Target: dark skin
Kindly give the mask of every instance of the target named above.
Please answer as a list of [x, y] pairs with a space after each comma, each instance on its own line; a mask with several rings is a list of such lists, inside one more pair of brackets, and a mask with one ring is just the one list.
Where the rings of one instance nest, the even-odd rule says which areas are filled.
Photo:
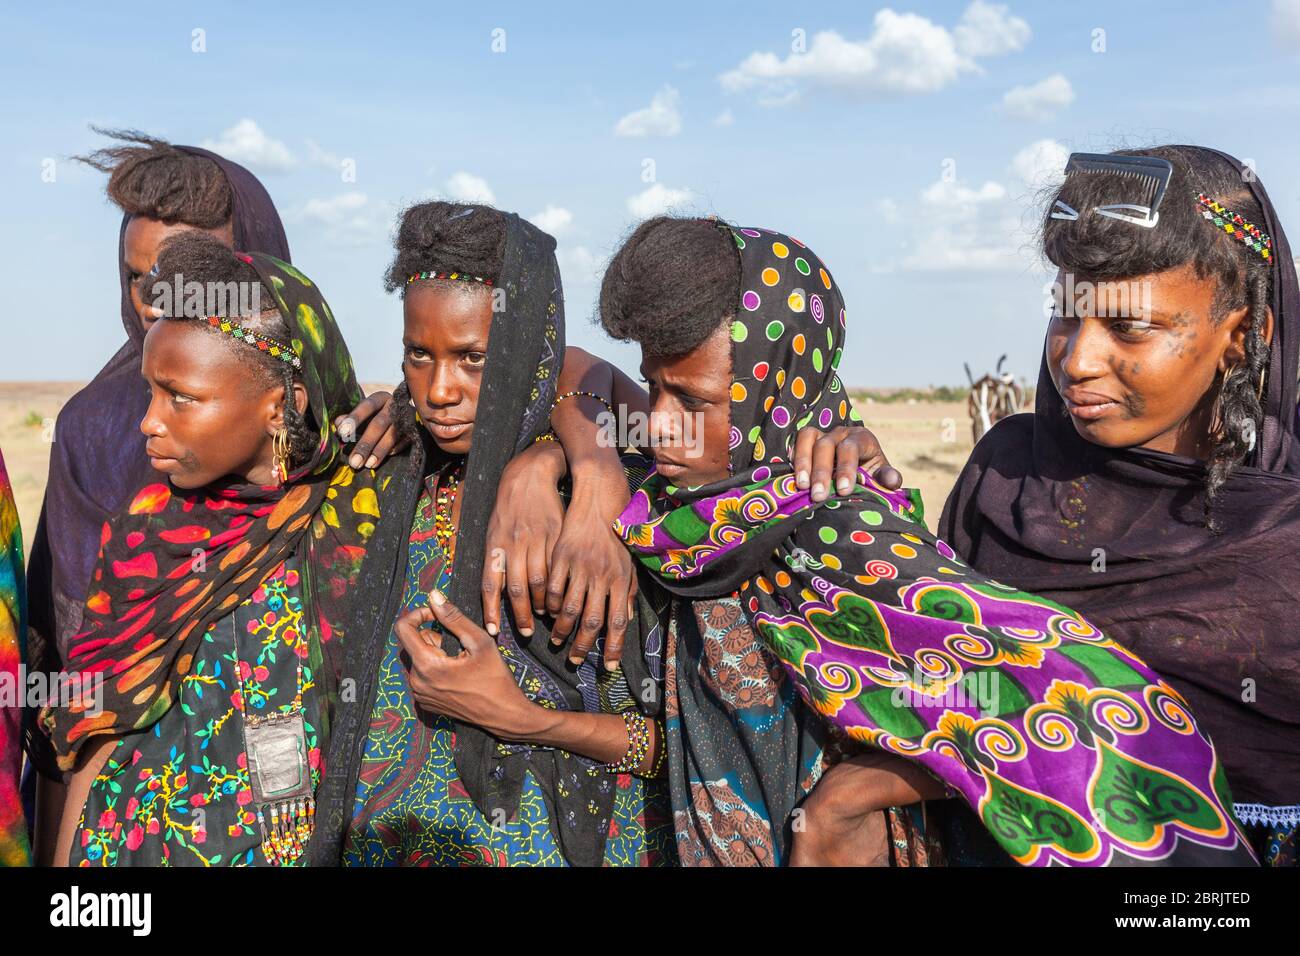
[[[888, 865], [887, 835], [882, 812], [886, 808], [944, 796], [942, 787], [934, 778], [908, 761], [875, 750], [849, 757], [828, 769], [802, 804], [800, 825], [796, 828], [791, 865]], [[699, 485], [723, 479], [729, 474], [730, 395], [732, 382], [729, 328], [725, 322], [706, 342], [686, 355], [668, 358], [643, 355], [642, 372], [650, 387], [651, 402], [663, 442], [654, 449], [658, 469], [680, 485]], [[698, 457], [687, 457], [680, 442], [682, 414], [699, 414], [701, 445]]]
[[[1245, 305], [1215, 321], [1211, 311], [1218, 280], [1198, 277], [1190, 264], [1160, 273], [1124, 280], [1123, 285], [1150, 284], [1149, 315], [1097, 315], [1096, 303], [1108, 301], [1109, 283], [1097, 283], [1091, 309], [1081, 296], [1067, 315], [1054, 315], [1049, 326], [1046, 351], [1051, 379], [1064, 400], [1076, 431], [1088, 441], [1110, 448], [1140, 447], [1205, 460], [1215, 444], [1215, 403], [1223, 375], [1245, 360], [1245, 337], [1250, 328]], [[1271, 342], [1274, 320], [1270, 309], [1262, 336]]]
[[[500, 584], [485, 588], [485, 628], [480, 628], [435, 591], [429, 605], [401, 617], [396, 629], [407, 655], [408, 679], [414, 699], [424, 709], [480, 726], [498, 738], [561, 748], [609, 763], [621, 760], [628, 747], [627, 729], [620, 716], [545, 709], [528, 700], [510, 674], [493, 641], [494, 620], [499, 621]], [[454, 455], [469, 454], [478, 412], [478, 397], [488, 349], [492, 318], [490, 293], [480, 287], [458, 283], [420, 282], [409, 287], [404, 303], [404, 374], [422, 423], [441, 450]], [[548, 441], [519, 456], [506, 470], [489, 534], [489, 565], [496, 564], [491, 535], [509, 532], [511, 545], [524, 559], [505, 558], [506, 567], [530, 569], [529, 587], [546, 578], [548, 551], [570, 522], [579, 528], [576, 538], [585, 542], [583, 553], [566, 571], [579, 583], [565, 582], [561, 594], [575, 593], [574, 604], [625, 609], [635, 580], [629, 556], [603, 517], [593, 528], [588, 511], [577, 508], [578, 489], [566, 514], [554, 489], [563, 473], [564, 452]], [[592, 370], [585, 352], [571, 364], [568, 353], [559, 386], [561, 394], [584, 384], [573, 379]], [[424, 626], [436, 620], [458, 637], [466, 652], [451, 658]], [[526, 639], [532, 634], [528, 586], [511, 593], [512, 603], [524, 597], [523, 610], [516, 610], [517, 633]], [[554, 424], [566, 449], [583, 443], [556, 415]], [[598, 570], [614, 559], [620, 561], [611, 586]], [[653, 742], [641, 769], [653, 767], [660, 743], [652, 730]], [[543, 495], [538, 469], [551, 468], [548, 493]], [[619, 467], [623, 504], [629, 492]], [[453, 525], [459, 513], [459, 497], [453, 511]]]
[[[602, 440], [600, 416], [607, 414], [601, 401], [579, 395], [557, 404], [551, 418], [562, 447], [543, 442], [517, 456], [504, 473], [488, 538], [489, 552], [505, 560], [490, 562], [484, 573], [485, 617], [491, 631], [500, 613], [493, 598], [505, 584], [516, 621], [531, 621], [530, 614], [549, 612], [557, 618], [551, 639], [558, 645], [581, 623], [570, 650], [570, 662], [579, 663], [588, 655], [603, 627], [607, 628], [604, 646], [605, 666], [612, 671], [619, 661], [636, 594], [636, 578], [625, 548], [612, 532], [611, 524], [631, 498], [617, 448]], [[851, 491], [857, 466], [869, 467], [885, 487], [900, 488], [903, 476], [889, 465], [872, 432], [854, 425], [823, 432], [810, 426], [796, 436], [794, 466], [800, 487], [811, 488], [813, 500], [825, 500], [833, 484], [839, 494]], [[568, 349], [559, 393], [577, 390], [596, 393], [625, 415], [651, 416], [649, 395], [618, 369], [580, 349]], [[568, 473], [572, 475], [572, 500], [566, 514], [557, 494], [546, 492]], [[673, 420], [652, 421], [651, 429], [662, 441]], [[680, 404], [696, 401], [687, 387]], [[691, 446], [700, 448], [698, 432], [691, 431]], [[688, 460], [688, 448], [671, 453]], [[550, 554], [550, 574], [545, 573], [548, 550]], [[713, 336], [713, 351], [723, 347]]]
[[[413, 699], [423, 709], [482, 727], [500, 739], [559, 747], [609, 764], [621, 760], [628, 748], [626, 725], [618, 715], [550, 710], [531, 702], [520, 689], [503, 661], [492, 634], [476, 625], [435, 590], [429, 605], [400, 617], [396, 629], [403, 646]], [[482, 287], [450, 282], [419, 282], [408, 288], [404, 304], [404, 374], [422, 424], [442, 451], [452, 455], [467, 455], [472, 445], [481, 383], [486, 363], [492, 317], [490, 293]], [[426, 626], [436, 621], [458, 638], [465, 652], [448, 657]], [[654, 730], [652, 745], [641, 767], [648, 772], [661, 744]], [[453, 511], [453, 524], [457, 522], [461, 500], [458, 496]], [[531, 637], [532, 628], [519, 627], [519, 635]]]
[[[180, 222], [169, 222], [136, 215], [128, 222], [123, 241], [123, 262], [127, 270], [132, 302], [146, 332], [159, 316], [157, 310], [145, 301], [150, 272], [156, 263], [160, 248], [166, 240], [182, 232], [199, 231], [212, 235], [227, 246], [233, 248], [234, 240], [232, 222], [210, 229], [202, 229]], [[356, 442], [348, 461], [353, 468], [375, 468], [388, 456], [404, 447], [391, 415], [391, 396], [389, 392], [377, 391], [366, 397], [352, 412], [335, 420], [335, 425], [345, 443]]]
[[[142, 370], [152, 394], [149, 410], [140, 424], [153, 464], [176, 488], [194, 489], [231, 474], [258, 485], [274, 485], [273, 436], [284, 426], [284, 384], [267, 385], [268, 378], [242, 360], [237, 350], [249, 348], [233, 341], [215, 341], [217, 334], [190, 321], [159, 320], [152, 325], [145, 337]], [[43, 863], [66, 863], [89, 784], [100, 771], [117, 739], [109, 738], [90, 746], [66, 787], [67, 800], [61, 783], [41, 791], [41, 815], [48, 820], [61, 813], [56, 832], [45, 832]], [[291, 398], [301, 414], [307, 407], [307, 394], [300, 382], [295, 384]]]
[[[213, 343], [214, 333], [192, 322], [164, 320], [153, 324], [145, 339], [142, 372], [152, 392], [151, 404], [139, 427], [147, 439], [146, 449], [154, 469], [166, 475], [174, 486], [184, 489], [201, 488], [227, 475], [238, 475], [257, 485], [275, 485], [272, 439], [283, 425], [284, 385], [267, 387], [233, 352], [239, 343]], [[307, 394], [301, 383], [295, 383], [293, 399], [300, 412], [307, 408]], [[231, 388], [231, 381], [254, 379], [243, 387]]]

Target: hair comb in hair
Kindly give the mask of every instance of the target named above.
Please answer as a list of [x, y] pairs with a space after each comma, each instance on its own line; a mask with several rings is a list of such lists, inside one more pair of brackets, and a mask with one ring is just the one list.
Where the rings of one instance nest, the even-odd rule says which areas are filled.
[[[1093, 211], [1100, 215], [1135, 224], [1144, 228], [1153, 228], [1159, 220], [1158, 210], [1173, 172], [1173, 165], [1167, 160], [1155, 157], [1102, 154], [1072, 153], [1068, 160], [1065, 169], [1066, 176], [1076, 173], [1103, 173], [1113, 175], [1132, 182], [1135, 188], [1135, 202], [1109, 204], [1095, 207]], [[1059, 199], [1055, 202], [1050, 218], [1071, 221], [1078, 220], [1080, 213]]]

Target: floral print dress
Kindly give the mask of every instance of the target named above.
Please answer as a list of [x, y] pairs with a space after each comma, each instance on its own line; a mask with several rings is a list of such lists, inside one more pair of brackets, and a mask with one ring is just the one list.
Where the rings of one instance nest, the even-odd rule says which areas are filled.
[[319, 648], [303, 629], [302, 583], [298, 562], [292, 557], [272, 572], [247, 601], [207, 630], [189, 673], [182, 679], [177, 701], [151, 728], [122, 737], [90, 788], [69, 862], [79, 866], [240, 866], [267, 865], [261, 849], [262, 836], [252, 799], [240, 706], [248, 715], [290, 712], [301, 680], [309, 761], [314, 789], [320, 779], [320, 702], [313, 676], [319, 665]]
[[[480, 813], [456, 772], [453, 722], [441, 716], [420, 713], [414, 705], [395, 633], [391, 632], [380, 675], [359, 777], [354, 815], [344, 847], [343, 864], [349, 866], [564, 866], [568, 864], [552, 831], [543, 793], [531, 775], [527, 775], [516, 814], [507, 820], [489, 820]], [[673, 863], [671, 819], [661, 784], [627, 774], [607, 775], [616, 791], [604, 860], [606, 866], [647, 866]], [[418, 503], [411, 534], [402, 614], [425, 604], [430, 588], [448, 588], [452, 568], [434, 534], [434, 481], [430, 477]], [[605, 773], [597, 764], [589, 772]]]

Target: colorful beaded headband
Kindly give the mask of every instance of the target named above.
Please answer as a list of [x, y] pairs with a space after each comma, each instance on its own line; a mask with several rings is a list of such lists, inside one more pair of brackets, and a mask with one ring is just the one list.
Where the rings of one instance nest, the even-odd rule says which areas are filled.
[[418, 280], [444, 280], [477, 282], [490, 287], [494, 284], [491, 279], [475, 276], [459, 271], [442, 273], [432, 272], [420, 272], [410, 276], [407, 281], [408, 285]]
[[1247, 222], [1238, 214], [1233, 213], [1216, 201], [1201, 193], [1196, 196], [1197, 203], [1203, 207], [1202, 216], [1216, 227], [1221, 229], [1232, 238], [1238, 239], [1248, 248], [1252, 249], [1268, 262], [1272, 262], [1271, 245], [1271, 238], [1263, 233], [1256, 225]]
[[296, 370], [301, 370], [302, 366], [301, 360], [291, 345], [262, 335], [253, 330], [240, 325], [224, 317], [208, 316], [200, 319], [217, 331], [224, 333], [277, 359], [292, 366]]

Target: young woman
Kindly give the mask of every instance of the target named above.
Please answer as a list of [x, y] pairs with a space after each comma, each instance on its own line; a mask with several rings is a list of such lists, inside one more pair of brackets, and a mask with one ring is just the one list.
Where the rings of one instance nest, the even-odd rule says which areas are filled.
[[[30, 666], [50, 674], [60, 669], [70, 638], [77, 632], [103, 525], [153, 474], [139, 425], [151, 399], [139, 376], [144, 334], [157, 317], [147, 288], [161, 243], [183, 231], [201, 230], [229, 247], [266, 253], [289, 262], [289, 249], [277, 211], [263, 185], [245, 168], [204, 149], [178, 146], [134, 132], [110, 132], [121, 143], [85, 157], [85, 162], [109, 174], [107, 197], [123, 211], [117, 257], [121, 291], [120, 316], [128, 340], [88, 385], [71, 397], [57, 417], [44, 503], [32, 547], [27, 579], [31, 619]], [[52, 835], [61, 813], [62, 787], [41, 735], [35, 732], [34, 711], [29, 713], [26, 737], [33, 764], [41, 773], [37, 819], [39, 859], [47, 863], [53, 850]], [[354, 421], [367, 427], [353, 452], [357, 468], [374, 453], [381, 457], [392, 447], [386, 412], [379, 412], [389, 396], [376, 392], [351, 412]]]
[[[793, 805], [840, 777], [863, 811], [951, 792], [976, 808], [983, 826], [1021, 865], [1248, 863], [1252, 860], [1234, 820], [1219, 760], [1183, 699], [1137, 658], [1069, 609], [978, 575], [924, 528], [915, 494], [886, 491], [863, 472], [849, 496], [815, 503], [789, 463], [796, 428], [813, 420], [825, 427], [853, 416], [837, 372], [846, 321], [841, 295], [825, 265], [801, 242], [771, 230], [735, 229], [715, 221], [655, 219], [641, 225], [615, 257], [602, 286], [601, 316], [607, 332], [642, 344], [642, 366], [660, 422], [698, 416], [704, 454], [686, 459], [671, 431], [660, 431], [655, 470], [615, 526], [635, 555], [675, 597], [668, 637], [668, 765], [683, 860], [732, 863], [757, 836], [774, 850], [756, 862], [781, 862], [805, 835], [820, 842], [822, 825], [799, 820]], [[845, 739], [903, 760], [870, 753], [830, 766], [829, 749]], [[814, 810], [825, 820], [862, 815], [839, 797]], [[837, 733], [803, 746], [813, 722], [799, 708], [810, 708]], [[696, 307], [680, 312], [671, 304], [691, 297]]]
[[27, 815], [24, 811], [19, 788], [22, 763], [21, 730], [22, 702], [25, 696], [25, 684], [22, 679], [21, 666], [25, 661], [25, 596], [23, 584], [23, 552], [21, 531], [11, 486], [2, 458], [0, 458], [0, 692], [7, 698], [0, 706], [0, 866], [21, 866], [30, 863]]
[[[377, 533], [375, 574], [376, 620], [394, 622], [357, 651], [349, 672], [367, 675], [337, 727], [336, 775], [328, 779], [314, 861], [355, 865], [574, 865], [666, 863], [672, 860], [672, 830], [653, 781], [660, 758], [661, 596], [636, 587], [630, 559], [607, 525], [648, 466], [632, 456], [617, 465], [615, 509], [599, 473], [589, 473], [598, 443], [579, 407], [617, 373], [584, 353], [564, 348], [562, 295], [550, 237], [514, 216], [479, 205], [425, 203], [404, 214], [387, 285], [404, 293], [403, 404], [416, 437], [411, 468], [391, 490], [400, 498]], [[875, 447], [860, 435], [840, 446], [855, 458]], [[566, 535], [583, 553], [563, 556]], [[564, 505], [555, 489], [570, 474]], [[432, 623], [447, 637], [430, 645]], [[503, 583], [511, 614], [502, 614]]]
[[[1300, 647], [1293, 616], [1300, 589], [1294, 554], [1300, 545], [1300, 446], [1293, 435], [1300, 308], [1292, 254], [1267, 193], [1253, 171], [1223, 153], [1193, 146], [1167, 146], [1131, 153], [1169, 161], [1174, 168], [1154, 229], [1096, 214], [1099, 205], [1136, 202], [1131, 179], [1081, 170], [1070, 174], [1052, 204], [1077, 210], [1078, 219], [1044, 217], [1043, 252], [1059, 269], [1058, 288], [1068, 289], [1048, 327], [1035, 411], [1000, 422], [978, 445], [946, 504], [941, 535], [982, 572], [1075, 606], [1110, 636], [1143, 655], [1189, 703], [1218, 746], [1241, 820], [1264, 862], [1295, 864], [1300, 820]], [[1142, 303], [1142, 309], [1104, 309], [1111, 302]]]
[[211, 314], [164, 314], [144, 335], [142, 367], [151, 398], [138, 426], [154, 474], [104, 526], [80, 632], [68, 643], [67, 669], [102, 685], [70, 706], [46, 709], [42, 718], [63, 771], [74, 771], [58, 858], [83, 866], [194, 865], [212, 866], [287, 865], [300, 861], [313, 827], [314, 798], [342, 679], [342, 653], [354, 629], [355, 583], [376, 523], [385, 474], [351, 468], [332, 426], [335, 417], [361, 401], [347, 348], [318, 288], [292, 266], [269, 255], [234, 253], [214, 237], [175, 237], [160, 252], [157, 274], [203, 283], [236, 283], [255, 290], [269, 309], [242, 315], [236, 303]]

